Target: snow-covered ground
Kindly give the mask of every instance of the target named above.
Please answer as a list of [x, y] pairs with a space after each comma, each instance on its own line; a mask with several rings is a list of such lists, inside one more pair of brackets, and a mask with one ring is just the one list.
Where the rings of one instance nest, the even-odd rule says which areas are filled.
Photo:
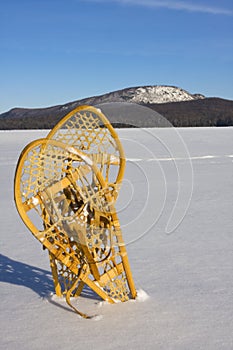
[[113, 305], [107, 304], [86, 289], [81, 297], [74, 301], [80, 310], [98, 316], [90, 320], [81, 319], [61, 300], [52, 295], [53, 289], [47, 254], [23, 224], [15, 208], [13, 197], [13, 185], [16, 162], [23, 147], [31, 140], [45, 136], [47, 131], [24, 131], [0, 132], [1, 198], [0, 203], [1, 241], [1, 278], [0, 341], [1, 349], [11, 350], [68, 349], [149, 349], [206, 350], [233, 349], [233, 280], [232, 276], [233, 260], [232, 210], [233, 206], [233, 128], [191, 128], [187, 129], [170, 129], [118, 130], [125, 148], [127, 160], [127, 168], [123, 185], [117, 205], [133, 274], [138, 294], [138, 300]]

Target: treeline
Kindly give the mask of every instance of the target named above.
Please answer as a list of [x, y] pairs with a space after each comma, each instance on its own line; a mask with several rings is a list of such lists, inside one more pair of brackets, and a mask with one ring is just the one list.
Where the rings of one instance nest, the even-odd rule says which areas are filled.
[[[160, 104], [150, 104], [144, 105], [159, 113], [157, 118], [159, 121], [159, 114], [169, 121], [174, 127], [194, 127], [217, 126], [233, 126], [233, 101], [216, 98], [207, 98], [191, 101], [166, 103]], [[73, 103], [64, 108], [64, 106], [57, 106], [49, 108], [39, 109], [26, 109], [16, 108], [10, 111], [0, 115], [0, 129], [4, 130], [21, 129], [51, 129], [59, 120], [73, 109], [79, 105], [79, 103]], [[164, 125], [152, 118], [151, 120], [142, 115], [143, 116], [137, 116], [137, 121], [135, 118], [135, 124], [133, 119], [123, 120], [122, 117], [118, 120], [114, 118], [114, 126], [120, 128], [137, 126], [142, 127], [154, 127]]]
[[27, 129], [51, 129], [60, 119], [53, 116], [49, 117], [51, 118], [44, 117], [43, 116], [38, 118], [33, 117], [29, 117], [15, 118], [14, 117], [10, 118], [0, 118], [0, 129], [2, 130], [6, 130]]
[[233, 126], [233, 101], [216, 98], [206, 98], [204, 99], [181, 102], [177, 102], [162, 104], [155, 104], [148, 106], [159, 113], [168, 120], [173, 126], [178, 127], [194, 127], [217, 126]]

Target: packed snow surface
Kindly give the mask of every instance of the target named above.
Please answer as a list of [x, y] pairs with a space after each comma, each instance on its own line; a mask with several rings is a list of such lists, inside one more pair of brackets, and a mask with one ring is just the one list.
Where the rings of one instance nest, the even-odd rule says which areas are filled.
[[233, 257], [232, 213], [233, 201], [233, 128], [202, 128], [172, 129], [128, 129], [118, 131], [126, 152], [127, 166], [124, 180], [117, 206], [131, 266], [138, 294], [136, 300], [112, 305], [104, 302], [86, 287], [81, 297], [72, 301], [82, 311], [94, 316], [91, 320], [82, 319], [69, 308], [64, 300], [55, 296], [49, 265], [48, 255], [24, 225], [15, 208], [13, 196], [14, 173], [20, 152], [29, 141], [46, 136], [47, 131], [24, 131], [0, 132], [1, 199], [0, 204], [1, 239], [1, 278], [0, 341], [1, 349], [12, 350], [89, 349], [94, 350], [129, 349], [226, 350], [233, 349], [233, 281], [232, 277]]

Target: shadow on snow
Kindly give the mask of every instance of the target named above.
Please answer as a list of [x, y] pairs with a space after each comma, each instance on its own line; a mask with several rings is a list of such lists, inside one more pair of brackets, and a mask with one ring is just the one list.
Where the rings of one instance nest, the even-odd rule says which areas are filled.
[[[54, 287], [51, 272], [43, 269], [14, 260], [4, 255], [0, 254], [0, 282], [12, 284], [29, 288], [39, 295], [41, 297], [50, 299], [51, 293], [54, 293]], [[92, 290], [85, 286], [83, 290], [81, 295], [86, 298], [91, 299], [101, 300], [98, 295], [93, 292]], [[51, 300], [52, 303], [57, 304], [57, 303]]]

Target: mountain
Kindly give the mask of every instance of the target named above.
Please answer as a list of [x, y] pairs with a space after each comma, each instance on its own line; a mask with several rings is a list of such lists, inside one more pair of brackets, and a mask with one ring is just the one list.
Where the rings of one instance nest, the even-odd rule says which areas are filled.
[[233, 101], [219, 98], [207, 98], [200, 94], [192, 94], [183, 89], [174, 86], [156, 85], [154, 86], [145, 86], [131, 87], [97, 96], [90, 97], [60, 105], [47, 108], [34, 109], [18, 108], [13, 109], [0, 115], [0, 129], [43, 129], [52, 128], [59, 120], [73, 109], [80, 105], [86, 104], [100, 107], [104, 112], [108, 112], [107, 116], [114, 125], [121, 127], [135, 125], [141, 127], [168, 126], [171, 124], [178, 127], [185, 126], [226, 126], [233, 125]]

